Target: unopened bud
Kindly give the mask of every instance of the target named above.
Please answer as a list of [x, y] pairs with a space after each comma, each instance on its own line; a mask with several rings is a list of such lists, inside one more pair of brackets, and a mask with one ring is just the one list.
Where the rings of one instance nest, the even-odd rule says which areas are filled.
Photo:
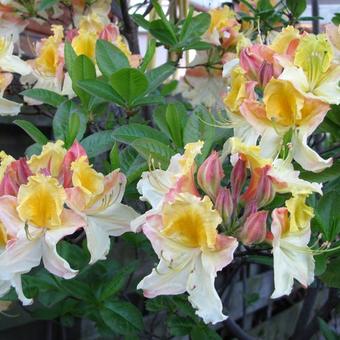
[[224, 172], [222, 167], [222, 163], [217, 152], [213, 151], [210, 156], [206, 159], [200, 167], [198, 171], [197, 178], [199, 186], [204, 190], [213, 201], [215, 201], [217, 195], [219, 190], [221, 181], [224, 177]]
[[232, 196], [233, 198], [234, 204], [238, 199], [241, 193], [241, 192], [246, 180], [247, 174], [246, 162], [242, 159], [238, 159], [235, 165], [232, 170], [230, 179], [231, 183]]
[[259, 82], [261, 87], [264, 88], [267, 84], [272, 78], [274, 74], [274, 70], [273, 65], [268, 63], [265, 61], [264, 61], [261, 66], [259, 72]]
[[266, 211], [259, 211], [250, 215], [246, 220], [242, 228], [239, 236], [242, 242], [246, 245], [263, 242], [266, 237], [267, 232], [266, 227], [266, 223], [268, 212]]
[[231, 193], [229, 189], [224, 187], [220, 187], [216, 200], [215, 204], [215, 208], [219, 213], [223, 220], [224, 224], [229, 225], [231, 222], [234, 209], [234, 205]]

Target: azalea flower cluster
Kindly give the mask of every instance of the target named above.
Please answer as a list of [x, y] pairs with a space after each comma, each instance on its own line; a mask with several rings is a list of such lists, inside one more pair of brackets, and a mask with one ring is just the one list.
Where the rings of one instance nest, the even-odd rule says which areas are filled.
[[121, 203], [125, 188], [126, 180], [125, 176], [117, 170], [112, 172], [106, 176], [94, 170], [90, 164], [85, 151], [79, 143], [75, 142], [69, 150], [64, 149], [62, 140], [48, 143], [44, 146], [41, 153], [28, 158], [21, 158], [17, 160], [1, 151], [0, 155], [0, 296], [6, 294], [11, 286], [15, 288], [18, 297], [24, 305], [32, 303], [31, 299], [25, 296], [22, 288], [21, 275], [27, 273], [42, 262], [45, 268], [51, 273], [65, 279], [73, 278], [78, 272], [71, 268], [68, 262], [57, 253], [56, 246], [60, 240], [81, 230], [86, 234], [88, 249], [91, 255], [90, 264], [105, 258], [110, 248], [110, 236], [118, 236], [130, 230], [130, 221], [138, 216], [133, 209]]
[[211, 44], [211, 49], [204, 51], [198, 51], [194, 59], [189, 65], [184, 77], [181, 81], [178, 90], [182, 95], [194, 105], [203, 104], [208, 107], [223, 108], [223, 102], [221, 98], [224, 93], [227, 84], [226, 80], [222, 77], [222, 66], [227, 63], [237, 58], [239, 52], [242, 47], [250, 44], [249, 38], [251, 31], [251, 27], [243, 27], [237, 17], [236, 13], [228, 6], [224, 6], [220, 8], [211, 9], [209, 12], [211, 19], [210, 26], [204, 35], [203, 40]]
[[[232, 262], [234, 253], [240, 240], [245, 246], [265, 242], [273, 246], [275, 291], [271, 297], [275, 298], [290, 293], [295, 277], [304, 287], [311, 283], [314, 277], [314, 262], [312, 253], [307, 246], [310, 236], [310, 221], [313, 216], [313, 209], [306, 205], [305, 200], [313, 192], [321, 193], [321, 185], [299, 179], [299, 172], [295, 171], [289, 161], [280, 159], [265, 159], [260, 156], [260, 147], [246, 145], [237, 138], [231, 138], [226, 143], [221, 156], [215, 151], [197, 168], [195, 159], [203, 146], [203, 142], [186, 144], [184, 155], [178, 154], [172, 157], [167, 170], [155, 169], [144, 173], [137, 186], [141, 199], [151, 204], [151, 209], [132, 222], [132, 230], [137, 231], [141, 230], [150, 241], [159, 259], [157, 267], [139, 283], [138, 288], [143, 289], [145, 297], [151, 298], [160, 295], [173, 295], [187, 292], [191, 303], [200, 317], [207, 323], [224, 321], [223, 306], [214, 286], [216, 273]], [[278, 193], [291, 193], [291, 198], [286, 201], [286, 206], [274, 210], [271, 215], [271, 225], [268, 230], [269, 212], [265, 208]], [[230, 178], [226, 178], [223, 165], [227, 158], [231, 160], [233, 167]]]
[[[0, 34], [0, 115], [16, 115], [20, 112], [21, 104], [3, 98], [4, 92], [13, 79], [12, 73], [17, 73], [21, 75], [21, 82], [25, 85], [34, 88], [43, 88], [71, 98], [75, 96], [71, 79], [69, 73], [65, 71], [65, 65], [64, 46], [65, 42], [70, 43], [77, 56], [81, 55], [85, 55], [95, 63], [95, 47], [98, 39], [109, 41], [121, 50], [127, 57], [132, 67], [137, 67], [139, 64], [140, 55], [132, 55], [116, 24], [110, 22], [106, 13], [96, 12], [93, 7], [90, 14], [78, 18], [78, 26], [74, 29], [69, 29], [64, 32], [64, 27], [61, 25], [51, 25], [52, 35], [39, 41], [35, 44], [35, 51], [36, 57], [25, 62], [17, 56], [13, 55], [14, 47], [14, 43], [13, 36], [3, 35]], [[27, 103], [34, 105], [41, 103], [28, 98], [24, 98]], [[100, 75], [100, 70], [96, 68], [98, 75]]]
[[263, 157], [276, 157], [286, 147], [285, 143], [289, 143], [293, 159], [305, 169], [311, 171], [318, 172], [332, 165], [332, 159], [323, 159], [307, 145], [307, 139], [321, 123], [330, 108], [330, 104], [340, 104], [340, 68], [334, 59], [333, 48], [325, 34], [318, 35], [303, 33], [292, 27], [287, 27], [280, 32], [270, 45], [259, 43], [252, 44], [241, 50], [238, 65], [232, 69], [230, 90], [224, 100], [231, 121], [234, 127], [235, 134], [248, 144], [255, 144], [259, 138]]

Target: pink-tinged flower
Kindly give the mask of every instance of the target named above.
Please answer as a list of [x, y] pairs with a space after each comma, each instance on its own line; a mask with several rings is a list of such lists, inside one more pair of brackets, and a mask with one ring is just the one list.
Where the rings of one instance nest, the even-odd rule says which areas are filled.
[[66, 202], [69, 207], [80, 215], [85, 221], [84, 231], [87, 237], [87, 244], [91, 257], [90, 263], [92, 264], [99, 260], [105, 259], [110, 249], [110, 236], [119, 236], [126, 232], [131, 231], [130, 226], [130, 222], [139, 216], [132, 208], [121, 203], [125, 191], [126, 177], [117, 170], [104, 177], [104, 175], [95, 171], [89, 163], [87, 157], [82, 156], [71, 163], [72, 179], [72, 187], [66, 189], [67, 197]]
[[213, 151], [211, 155], [205, 160], [199, 168], [197, 174], [197, 180], [199, 185], [208, 196], [214, 201], [215, 201], [221, 182], [224, 177], [224, 173], [219, 155], [216, 151]]
[[106, 24], [103, 30], [101, 32], [99, 36], [99, 38], [113, 43], [114, 42], [116, 41], [119, 35], [119, 29], [115, 24], [111, 23], [107, 25]]
[[260, 243], [264, 241], [266, 237], [266, 224], [268, 213], [267, 211], [258, 211], [248, 216], [245, 222], [240, 231], [239, 237], [243, 244], [248, 245], [256, 243]]
[[279, 208], [273, 210], [271, 227], [274, 264], [274, 283], [275, 289], [271, 297], [276, 298], [290, 294], [295, 279], [301, 283], [305, 288], [314, 281], [314, 268], [315, 266], [312, 252], [307, 246], [309, 242], [311, 233], [310, 228], [310, 221], [313, 216], [313, 209], [309, 207], [305, 204], [305, 196], [295, 196], [285, 203], [287, 207]]
[[63, 160], [62, 165], [61, 174], [60, 179], [63, 184], [64, 188], [68, 188], [72, 186], [72, 172], [71, 167], [72, 163], [83, 156], [87, 156], [85, 149], [82, 146], [78, 141], [75, 141], [71, 147], [66, 153]]
[[275, 58], [275, 51], [269, 47], [265, 45], [260, 44], [256, 44], [247, 47], [242, 50], [240, 54], [240, 65], [246, 73], [248, 77], [259, 82], [262, 74], [262, 83], [265, 77], [267, 80], [266, 84], [272, 77], [276, 78], [280, 75], [282, 71], [282, 67]]
[[[23, 304], [29, 304], [33, 301], [25, 297], [22, 291], [21, 275], [28, 272], [34, 267], [38, 266], [42, 260], [46, 269], [55, 275], [68, 279], [72, 278], [78, 273], [57, 253], [56, 246], [59, 240], [83, 227], [85, 223], [81, 217], [65, 207], [66, 193], [56, 179], [42, 174], [38, 174], [30, 177], [27, 184], [20, 186], [17, 198], [12, 196], [0, 196], [0, 223], [10, 237], [4, 250], [0, 255], [0, 278], [4, 283], [5, 287], [9, 289], [11, 285], [15, 288]], [[5, 294], [6, 290], [1, 292]]]
[[158, 212], [165, 200], [171, 200], [177, 193], [186, 192], [199, 195], [195, 184], [194, 175], [196, 168], [195, 157], [200, 154], [203, 146], [203, 142], [199, 141], [195, 143], [188, 143], [185, 147], [185, 151], [183, 155], [177, 154], [171, 158], [169, 166], [167, 170], [156, 169], [151, 171], [143, 172], [142, 176], [137, 185], [137, 189], [141, 195], [140, 199], [147, 202], [151, 205], [152, 209], [141, 216], [132, 222], [132, 229], [137, 232], [145, 222], [146, 216]]
[[28, 166], [26, 158], [21, 158], [18, 160], [14, 161], [10, 164], [7, 167], [3, 178], [0, 182], [0, 196], [4, 195], [8, 195], [17, 196], [19, 188], [22, 184], [27, 184], [28, 179], [32, 174], [32, 173]]
[[225, 225], [230, 225], [230, 224], [232, 220], [234, 210], [234, 206], [235, 204], [233, 200], [232, 195], [229, 189], [221, 186], [218, 192], [215, 204], [216, 211], [217, 210], [222, 218]]
[[236, 161], [236, 163], [233, 167], [230, 178], [232, 193], [233, 202], [235, 203], [237, 202], [240, 195], [243, 187], [247, 178], [247, 168], [246, 161], [245, 161], [240, 158]]
[[[8, 115], [12, 116], [16, 115], [20, 112], [22, 104], [11, 101], [3, 97], [5, 91], [8, 86], [12, 81], [14, 76], [10, 73], [2, 72], [0, 72], [0, 115], [3, 116]], [[1, 71], [1, 66], [0, 69]]]
[[211, 200], [206, 195], [203, 199], [188, 193], [178, 195], [174, 201], [165, 203], [159, 214], [148, 216], [143, 227], [143, 231], [151, 243], [160, 261], [156, 268], [138, 284], [137, 288], [142, 289], [146, 297], [151, 298], [161, 295], [174, 295], [186, 292], [189, 294], [189, 301], [196, 310], [196, 314], [202, 318], [206, 323], [217, 323], [227, 318], [222, 312], [223, 306], [214, 286], [214, 282], [217, 272], [221, 270], [232, 261], [234, 252], [238, 244], [237, 239], [217, 234], [217, 227], [222, 221], [217, 211], [213, 209]]

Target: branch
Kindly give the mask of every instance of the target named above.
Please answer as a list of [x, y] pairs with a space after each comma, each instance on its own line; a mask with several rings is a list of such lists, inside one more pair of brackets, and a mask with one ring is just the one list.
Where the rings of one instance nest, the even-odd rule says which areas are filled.
[[240, 340], [255, 340], [256, 338], [249, 335], [240, 328], [236, 322], [229, 317], [228, 318], [228, 319], [223, 322], [223, 323], [230, 333], [234, 336]]

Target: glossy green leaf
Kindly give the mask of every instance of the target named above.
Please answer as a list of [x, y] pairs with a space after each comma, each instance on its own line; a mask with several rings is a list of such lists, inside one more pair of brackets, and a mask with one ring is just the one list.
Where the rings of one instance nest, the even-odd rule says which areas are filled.
[[12, 122], [21, 128], [37, 143], [41, 145], [43, 145], [47, 143], [48, 142], [48, 138], [34, 125], [30, 122], [25, 120], [14, 120], [16, 121]]
[[21, 95], [29, 97], [46, 104], [50, 105], [54, 107], [57, 107], [65, 101], [67, 100], [67, 98], [56, 93], [52, 91], [44, 89], [35, 88], [33, 89], [29, 89], [22, 92], [21, 91]]
[[96, 156], [107, 151], [111, 150], [115, 141], [112, 131], [101, 131], [92, 134], [87, 137], [81, 141], [82, 146], [84, 147], [87, 152], [88, 157], [91, 158]]
[[165, 117], [166, 117], [166, 121], [170, 131], [173, 140], [177, 147], [183, 147], [183, 132], [187, 119], [187, 112], [183, 104], [179, 103], [170, 103], [167, 107]]

